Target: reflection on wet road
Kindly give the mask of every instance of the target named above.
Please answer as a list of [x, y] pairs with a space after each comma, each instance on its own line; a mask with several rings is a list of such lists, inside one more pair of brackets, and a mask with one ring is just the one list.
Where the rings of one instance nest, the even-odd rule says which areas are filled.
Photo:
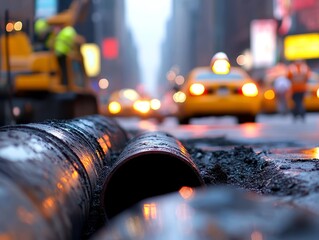
[[237, 124], [234, 118], [230, 117], [216, 117], [193, 119], [189, 125], [179, 125], [175, 118], [167, 118], [163, 123], [159, 124], [155, 121], [151, 120], [125, 119], [119, 119], [120, 124], [126, 129], [130, 131], [154, 131], [158, 130], [168, 132], [179, 139], [184, 140], [196, 138], [216, 138], [221, 137], [230, 141], [239, 142], [244, 144], [261, 145], [268, 145], [272, 146], [272, 152], [276, 154], [288, 154], [293, 158], [317, 159], [319, 156], [318, 143], [319, 145], [319, 135], [317, 131], [319, 128], [319, 114], [313, 113], [306, 115], [306, 122], [296, 121], [289, 115], [285, 116], [277, 115], [259, 115], [256, 123]]

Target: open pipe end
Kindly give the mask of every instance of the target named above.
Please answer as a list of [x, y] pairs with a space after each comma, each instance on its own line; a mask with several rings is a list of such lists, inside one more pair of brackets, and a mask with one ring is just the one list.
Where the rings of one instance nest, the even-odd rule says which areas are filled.
[[189, 161], [177, 156], [163, 152], [157, 152], [151, 151], [129, 158], [117, 165], [108, 176], [104, 185], [104, 189], [102, 197], [102, 202], [105, 212], [106, 217], [110, 219], [121, 212], [144, 199], [161, 195], [177, 191], [184, 186], [197, 187], [204, 185], [203, 181], [197, 170]]

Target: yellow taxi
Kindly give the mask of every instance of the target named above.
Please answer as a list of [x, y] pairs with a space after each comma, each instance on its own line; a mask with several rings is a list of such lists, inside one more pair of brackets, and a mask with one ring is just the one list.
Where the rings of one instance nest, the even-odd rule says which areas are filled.
[[261, 102], [261, 95], [258, 87], [256, 83], [249, 75], [246, 71], [239, 67], [231, 66], [225, 53], [219, 52], [212, 58], [210, 66], [200, 67], [194, 68], [189, 74], [184, 84], [179, 91], [174, 94], [174, 101], [177, 102], [178, 108], [177, 117], [180, 124], [188, 124], [191, 118], [210, 116], [224, 116], [228, 115], [237, 117], [238, 123], [252, 122], [256, 122], [256, 117], [260, 110]]
[[[319, 112], [319, 74], [313, 71], [312, 71], [309, 79], [307, 85], [307, 91], [304, 98], [304, 101], [306, 112]], [[274, 89], [274, 78], [279, 74], [270, 74], [265, 79], [263, 85], [263, 95], [261, 108], [261, 112], [267, 114], [272, 114], [277, 113], [276, 99], [276, 95]], [[290, 97], [288, 104], [290, 111], [293, 107], [293, 102]], [[277, 65], [274, 69], [285, 68], [282, 66]], [[278, 72], [284, 74], [285, 74], [284, 69], [283, 69]]]
[[307, 86], [307, 90], [304, 101], [305, 103], [305, 108], [307, 112], [319, 112], [319, 74], [314, 72], [311, 72], [311, 75], [309, 80], [308, 81]]
[[162, 116], [160, 111], [161, 109], [161, 104], [160, 100], [153, 98], [154, 99], [142, 97], [135, 89], [125, 88], [114, 92], [110, 95], [107, 106], [107, 115], [117, 117], [130, 117], [151, 118], [155, 118], [160, 121], [163, 121]]

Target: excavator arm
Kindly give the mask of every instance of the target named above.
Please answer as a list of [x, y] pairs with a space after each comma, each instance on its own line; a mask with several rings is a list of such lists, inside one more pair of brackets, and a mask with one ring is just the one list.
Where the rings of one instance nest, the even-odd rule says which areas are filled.
[[51, 17], [47, 20], [50, 25], [56, 25], [73, 26], [77, 23], [85, 20], [88, 13], [87, 11], [89, 3], [89, 0], [73, 0], [69, 8]]

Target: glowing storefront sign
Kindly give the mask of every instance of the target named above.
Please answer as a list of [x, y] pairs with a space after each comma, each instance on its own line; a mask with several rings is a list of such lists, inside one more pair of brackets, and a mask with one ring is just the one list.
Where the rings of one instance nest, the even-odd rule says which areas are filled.
[[286, 59], [289, 60], [304, 59], [308, 59], [319, 58], [319, 34], [317, 33], [308, 33], [310, 34], [305, 34], [293, 35], [287, 36], [284, 40], [284, 54]]

